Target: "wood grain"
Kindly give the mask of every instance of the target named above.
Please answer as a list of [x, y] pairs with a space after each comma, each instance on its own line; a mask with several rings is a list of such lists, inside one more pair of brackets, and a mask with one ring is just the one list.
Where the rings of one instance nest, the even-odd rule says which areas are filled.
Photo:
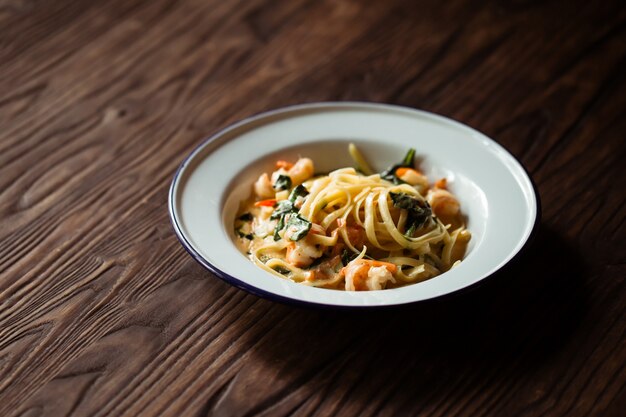
[[[0, 2], [0, 415], [29, 416], [189, 415], [206, 416], [354, 415], [359, 416], [562, 416], [621, 415], [626, 408], [625, 175], [626, 95], [626, 8], [619, 2], [462, 1], [264, 0], [149, 0], [6, 0]], [[519, 158], [535, 180], [543, 205], [543, 220], [534, 244], [515, 262], [481, 286], [458, 296], [398, 310], [355, 312], [305, 310], [274, 303], [230, 287], [196, 264], [177, 242], [169, 224], [166, 201], [168, 185], [178, 164], [202, 139], [239, 118], [289, 104], [328, 100], [359, 100], [389, 102], [437, 112], [473, 126], [497, 140]]]

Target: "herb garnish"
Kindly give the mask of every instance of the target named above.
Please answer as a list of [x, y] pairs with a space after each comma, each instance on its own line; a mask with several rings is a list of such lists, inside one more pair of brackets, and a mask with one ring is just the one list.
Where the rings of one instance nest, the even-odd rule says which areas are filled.
[[273, 267], [271, 268], [282, 275], [288, 275], [291, 271], [288, 269], [278, 265]]
[[384, 171], [380, 174], [381, 178], [387, 180], [396, 184], [401, 184], [406, 183], [399, 178], [396, 174], [396, 169], [403, 167], [409, 168], [413, 168], [414, 164], [415, 150], [416, 149], [410, 148], [402, 161], [389, 167]]
[[237, 235], [241, 238], [245, 238], [249, 240], [253, 240], [254, 237], [253, 234], [248, 233], [248, 234], [243, 233], [240, 228], [238, 229], [236, 229], [236, 231]]
[[243, 214], [238, 217], [238, 220], [245, 221], [249, 221], [253, 220], [253, 217], [251, 213], [248, 212]]
[[290, 240], [297, 241], [305, 237], [308, 233], [311, 228], [312, 224], [311, 222], [295, 213], [290, 215], [287, 221], [286, 226], [287, 229], [294, 232], [290, 234]]
[[347, 266], [347, 264], [353, 260], [359, 255], [358, 253], [354, 253], [345, 249], [344, 249], [341, 256], [341, 261], [343, 266]]
[[274, 185], [273, 186], [274, 189], [278, 191], [287, 190], [291, 188], [292, 182], [291, 178], [289, 176], [285, 175], [279, 175]]
[[304, 197], [309, 194], [308, 190], [301, 184], [294, 188], [290, 194], [289, 199], [290, 201], [295, 202], [298, 196], [299, 197]]
[[408, 212], [407, 220], [405, 225], [406, 229], [405, 236], [409, 238], [414, 234], [415, 230], [423, 226], [432, 215], [432, 211], [430, 205], [426, 202], [419, 199], [409, 194], [403, 193], [397, 193], [389, 192], [394, 206], [398, 208], [407, 210]]
[[[355, 259], [360, 255], [360, 253], [356, 253], [349, 251], [346, 249], [344, 249], [341, 256], [341, 261], [343, 265], [343, 266], [347, 266], [347, 264], [351, 262]], [[364, 259], [375, 260], [374, 258], [364, 253], [363, 257]]]
[[316, 269], [324, 260], [325, 259], [322, 255], [322, 257], [314, 259], [312, 263], [309, 265], [305, 267], [303, 267], [303, 269], [308, 270]]
[[[305, 197], [309, 192], [301, 183], [292, 190], [288, 199], [279, 202], [276, 207], [270, 218], [274, 220], [278, 218], [278, 222], [274, 232], [274, 240], [277, 241], [281, 239], [279, 233], [286, 225], [286, 216], [292, 213], [297, 213], [298, 209], [294, 205], [298, 197]], [[298, 234], [299, 238], [295, 239], [292, 235], [291, 240], [298, 240], [307, 235], [310, 228], [310, 221], [309, 226], [304, 233], [304, 234], [300, 236], [301, 231]], [[303, 226], [299, 225], [297, 230], [303, 230]], [[297, 215], [301, 219], [308, 222], [308, 220], [304, 219]]]
[[275, 208], [270, 217], [272, 220], [277, 219], [282, 217], [285, 215], [294, 211], [294, 206], [292, 201], [288, 200], [283, 200], [278, 203]]
[[281, 239], [281, 235], [280, 237], [279, 232], [280, 231], [284, 228], [285, 222], [285, 215], [281, 215], [277, 223], [277, 225], [274, 231], [274, 237], [273, 235], [274, 241], [277, 241]]

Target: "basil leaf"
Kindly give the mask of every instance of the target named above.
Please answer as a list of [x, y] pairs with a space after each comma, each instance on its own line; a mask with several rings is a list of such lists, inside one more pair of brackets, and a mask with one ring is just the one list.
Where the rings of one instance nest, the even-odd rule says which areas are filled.
[[281, 237], [279, 234], [279, 233], [285, 226], [285, 217], [284, 215], [280, 216], [280, 217], [274, 232], [274, 241], [277, 241], [281, 239]]
[[275, 266], [271, 268], [282, 275], [288, 275], [291, 271], [288, 269], [281, 266]]
[[322, 256], [322, 257], [316, 259], [308, 266], [302, 268], [302, 269], [309, 270], [316, 269], [325, 259], [326, 258]]
[[413, 221], [407, 229], [405, 233], [404, 232], [404, 236], [409, 238], [413, 237], [414, 234], [416, 229], [417, 229], [417, 222]]
[[290, 240], [297, 241], [305, 237], [308, 233], [312, 226], [311, 222], [307, 220], [296, 214], [290, 216], [286, 223], [286, 227], [291, 233]]
[[238, 229], [236, 229], [236, 231], [237, 235], [241, 238], [245, 238], [249, 240], [253, 240], [254, 238], [255, 237], [251, 234], [250, 233], [246, 234], [242, 232], [240, 228]]
[[293, 189], [289, 196], [288, 200], [294, 203], [298, 197], [304, 197], [309, 194], [308, 190], [301, 184], [300, 184]]
[[380, 174], [381, 178], [394, 183], [395, 184], [402, 184], [406, 182], [402, 180], [396, 175], [396, 170], [402, 167], [413, 168], [415, 154], [416, 150], [411, 147], [401, 162], [393, 165], [389, 167]]
[[402, 165], [401, 164], [397, 164], [388, 168], [380, 174], [381, 178], [385, 180], [389, 181], [397, 185], [405, 183], [405, 182], [398, 177], [395, 173], [398, 168], [402, 167]]
[[281, 200], [276, 206], [270, 217], [270, 219], [277, 219], [283, 216], [288, 213], [293, 212], [294, 210], [293, 202], [290, 200]]
[[304, 196], [308, 195], [308, 192], [304, 186], [299, 185], [293, 189], [288, 199], [280, 201], [276, 206], [275, 209], [270, 217], [272, 219], [277, 219], [282, 216], [289, 213], [293, 212], [297, 212], [297, 210], [294, 206], [294, 203], [299, 196]]
[[[303, 197], [309, 194], [309, 193], [304, 186], [300, 184], [293, 189], [288, 199], [280, 201], [276, 206], [269, 219], [279, 219], [274, 232], [274, 240], [276, 241], [280, 240], [280, 235], [277, 233], [285, 227], [285, 217], [291, 213], [295, 214], [299, 210], [293, 205], [298, 197]], [[309, 221], [298, 216], [294, 216], [304, 221], [309, 223], [308, 227], [302, 236], [295, 239], [292, 235], [291, 240], [298, 240], [305, 236], [311, 226]], [[298, 226], [298, 230], [302, 230], [302, 226]], [[293, 216], [290, 215], [289, 222]], [[297, 233], [302, 233], [301, 231]]]
[[274, 189], [278, 191], [287, 190], [291, 188], [292, 182], [291, 178], [289, 176], [285, 175], [279, 175], [274, 185], [273, 186]]
[[346, 249], [344, 249], [341, 256], [341, 261], [343, 265], [343, 266], [347, 266], [349, 262], [350, 262], [356, 258], [359, 254], [351, 252]]
[[410, 148], [406, 155], [405, 156], [402, 162], [402, 166], [412, 168], [414, 164], [415, 150], [414, 148]]
[[405, 235], [407, 237], [412, 237], [416, 229], [422, 227], [432, 215], [432, 211], [430, 205], [426, 202], [419, 199], [414, 196], [404, 193], [395, 193], [391, 192], [389, 193], [395, 207], [407, 210], [408, 212], [407, 220], [405, 226], [406, 230]]
[[253, 220], [253, 218], [252, 214], [248, 212], [249, 213], [245, 213], [238, 217], [238, 220], [245, 221], [249, 221]]
[[[341, 256], [341, 261], [343, 265], [344, 266], [348, 266], [346, 265], [355, 259], [361, 254], [359, 253], [354, 253], [345, 249], [344, 249]], [[375, 260], [374, 258], [366, 254], [364, 254], [363, 259]]]
[[428, 204], [420, 199], [414, 196], [402, 192], [398, 193], [390, 192], [390, 196], [393, 202], [393, 205], [398, 208], [410, 210], [424, 210], [429, 208]]

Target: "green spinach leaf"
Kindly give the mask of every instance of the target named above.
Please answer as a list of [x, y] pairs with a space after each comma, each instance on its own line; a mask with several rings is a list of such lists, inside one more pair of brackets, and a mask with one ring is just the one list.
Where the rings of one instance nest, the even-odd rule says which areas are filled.
[[427, 221], [432, 217], [432, 211], [430, 205], [426, 202], [412, 195], [404, 193], [397, 193], [389, 192], [390, 196], [395, 207], [407, 210], [407, 220], [405, 226], [405, 237], [412, 237], [417, 229], [424, 226]]
[[293, 212], [294, 210], [293, 202], [289, 200], [281, 200], [276, 206], [270, 217], [270, 219], [277, 219], [285, 215], [285, 214]]
[[400, 179], [396, 174], [396, 169], [403, 167], [409, 168], [413, 168], [414, 165], [415, 149], [411, 148], [409, 150], [401, 162], [393, 165], [389, 167], [380, 174], [381, 178], [396, 184], [406, 183]]
[[291, 178], [289, 176], [285, 175], [279, 175], [274, 185], [273, 186], [274, 189], [278, 191], [287, 190], [291, 188], [292, 182]]
[[253, 240], [254, 239], [254, 235], [250, 233], [247, 234], [242, 232], [240, 227], [236, 231], [237, 235], [241, 238], [245, 238], [249, 240]]
[[287, 199], [293, 203], [294, 203], [298, 197], [304, 197], [309, 194], [308, 190], [301, 184], [297, 186], [291, 191], [289, 198]]
[[282, 275], [287, 275], [291, 272], [289, 269], [279, 266], [275, 266], [271, 268]]
[[347, 266], [349, 262], [350, 262], [354, 259], [359, 255], [358, 253], [354, 253], [351, 251], [346, 250], [348, 249], [344, 249], [341, 256], [341, 261], [343, 266]]
[[[274, 240], [277, 241], [281, 239], [279, 233], [286, 225], [286, 216], [290, 214], [294, 214], [298, 212], [298, 210], [294, 205], [298, 197], [304, 197], [309, 194], [306, 188], [300, 184], [292, 190], [288, 199], [282, 201], [277, 204], [274, 211], [271, 215], [270, 218], [274, 220], [277, 219], [279, 220], [274, 232]], [[304, 235], [309, 231], [307, 230]], [[300, 240], [298, 239], [292, 239], [293, 240]]]
[[283, 214], [279, 219], [277, 223], [277, 225], [274, 231], [274, 241], [277, 241], [281, 239], [281, 237], [279, 234], [280, 231], [284, 228], [285, 224], [285, 217]]
[[312, 226], [311, 222], [297, 214], [293, 214], [289, 216], [286, 224], [286, 228], [291, 232], [290, 240], [297, 241], [305, 237], [308, 233]]
[[238, 217], [238, 220], [245, 221], [249, 221], [253, 220], [253, 217], [251, 213], [248, 212], [243, 214]]

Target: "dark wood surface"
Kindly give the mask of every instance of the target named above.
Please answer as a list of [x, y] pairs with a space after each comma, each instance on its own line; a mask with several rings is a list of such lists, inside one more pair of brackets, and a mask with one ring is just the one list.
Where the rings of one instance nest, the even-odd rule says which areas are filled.
[[[434, 416], [557, 416], [626, 415], [625, 175], [626, 155], [626, 9], [620, 1], [517, 1], [199, 0], [3, 0], [0, 11], [0, 415], [157, 416], [251, 415]], [[290, 104], [326, 100], [366, 100], [406, 105], [450, 116], [493, 137], [521, 160], [536, 182], [543, 206], [543, 220], [533, 245], [509, 267], [482, 286], [458, 296], [400, 310], [365, 312], [314, 311], [277, 304], [230, 287], [194, 262], [177, 241], [169, 222], [165, 197], [176, 166], [204, 137], [245, 116]]]

